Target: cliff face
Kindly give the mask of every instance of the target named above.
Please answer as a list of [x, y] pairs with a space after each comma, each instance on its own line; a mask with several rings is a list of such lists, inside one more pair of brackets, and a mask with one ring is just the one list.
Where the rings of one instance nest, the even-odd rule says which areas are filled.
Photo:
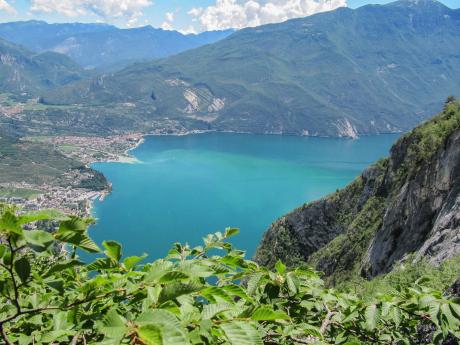
[[334, 281], [347, 278], [350, 274], [358, 273], [368, 278], [390, 271], [393, 264], [411, 254], [416, 258], [425, 257], [434, 264], [438, 264], [460, 252], [460, 103], [452, 100], [446, 104], [443, 112], [404, 136], [393, 146], [390, 157], [365, 170], [354, 182], [344, 189], [321, 200], [303, 206], [273, 223], [265, 235], [256, 254], [256, 258], [261, 264], [271, 266], [279, 259], [291, 265], [307, 262], [322, 271]]

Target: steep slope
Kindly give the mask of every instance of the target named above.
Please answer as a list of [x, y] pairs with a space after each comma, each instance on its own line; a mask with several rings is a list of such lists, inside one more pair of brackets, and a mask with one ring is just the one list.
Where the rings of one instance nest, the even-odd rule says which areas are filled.
[[460, 101], [449, 100], [442, 113], [402, 137], [391, 149], [391, 156], [370, 167], [349, 186], [319, 201], [305, 205], [273, 223], [265, 235], [256, 254], [257, 260], [264, 265], [273, 266], [278, 257], [290, 265], [301, 262], [309, 262], [336, 282], [360, 274], [366, 278], [390, 271], [394, 263], [410, 256], [416, 259], [427, 258], [432, 264], [438, 264], [460, 253]]
[[58, 53], [49, 52], [38, 54], [33, 53], [21, 47], [0, 39], [0, 93], [10, 92], [20, 94], [36, 95], [41, 91], [46, 90], [72, 82], [81, 78], [85, 73], [79, 66], [66, 56]]
[[460, 10], [453, 10], [433, 0], [402, 0], [391, 4], [366, 6], [354, 10], [345, 8], [283, 23], [242, 30], [223, 40], [158, 62], [134, 65], [114, 74], [105, 75], [91, 81], [75, 84], [43, 98], [50, 104], [84, 103], [101, 104], [132, 102], [152, 113], [172, 118], [198, 118], [208, 122], [212, 129], [238, 131], [340, 136], [399, 131], [411, 128], [438, 109], [448, 94], [460, 94], [460, 55], [457, 50], [460, 43]]
[[15, 22], [0, 24], [0, 36], [12, 42], [23, 45], [29, 49], [37, 52], [52, 51], [67, 55], [86, 68], [93, 68], [110, 69], [125, 66], [131, 62], [136, 62], [167, 57], [187, 50], [215, 42], [231, 34], [233, 30], [206, 32], [196, 35], [185, 35], [178, 32], [152, 28], [151, 26], [132, 29], [121, 29], [107, 24], [83, 24], [79, 23], [59, 24], [50, 24], [40, 21], [28, 21], [26, 22]]

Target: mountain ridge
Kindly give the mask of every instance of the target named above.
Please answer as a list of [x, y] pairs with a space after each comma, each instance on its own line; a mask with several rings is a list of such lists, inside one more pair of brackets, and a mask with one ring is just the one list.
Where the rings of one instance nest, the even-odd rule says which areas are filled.
[[34, 53], [21, 46], [9, 42], [0, 38], [0, 77], [1, 75], [0, 84], [1, 93], [9, 93], [25, 95], [29, 97], [37, 96], [39, 92], [69, 83], [82, 78], [87, 75], [85, 71], [67, 56], [53, 52]]
[[113, 70], [124, 67], [130, 63], [162, 58], [217, 41], [231, 34], [234, 30], [213, 31], [196, 34], [183, 34], [179, 32], [160, 29], [147, 26], [129, 29], [121, 29], [112, 25], [96, 23], [60, 23], [52, 24], [42, 21], [19, 21], [0, 24], [0, 36], [14, 43], [22, 45], [35, 52], [54, 51], [67, 55], [86, 68], [96, 68], [104, 70]]
[[260, 133], [355, 137], [359, 135], [406, 131], [424, 120], [439, 107], [448, 94], [460, 95], [460, 56], [455, 48], [460, 42], [458, 27], [460, 20], [460, 11], [442, 7], [437, 11], [429, 11], [420, 6], [402, 6], [393, 4], [365, 6], [355, 10], [344, 8], [282, 23], [243, 29], [221, 41], [154, 62], [132, 65], [118, 72], [108, 74], [64, 88], [54, 93], [44, 94], [43, 101], [48, 104], [113, 104], [129, 102], [155, 116], [179, 119], [199, 119], [207, 123], [210, 129]]

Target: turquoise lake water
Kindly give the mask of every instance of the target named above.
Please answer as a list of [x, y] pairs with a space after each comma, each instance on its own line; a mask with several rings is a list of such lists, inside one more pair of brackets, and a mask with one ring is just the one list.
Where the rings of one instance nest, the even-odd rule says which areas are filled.
[[231, 226], [240, 228], [241, 232], [232, 242], [239, 248], [247, 251], [248, 257], [253, 254], [264, 232], [272, 221], [304, 203], [320, 198], [348, 184], [366, 167], [380, 158], [388, 155], [388, 151], [399, 135], [387, 135], [364, 137], [357, 140], [282, 136], [210, 133], [186, 136], [147, 136], [145, 143], [131, 153], [142, 162], [138, 164], [98, 163], [92, 166], [103, 173], [113, 184], [113, 192], [102, 202], [95, 202], [94, 214], [99, 220], [90, 231], [92, 237], [98, 242], [109, 239], [123, 243], [125, 255], [148, 253], [151, 259], [164, 256], [175, 241], [193, 245], [201, 244], [202, 236]]

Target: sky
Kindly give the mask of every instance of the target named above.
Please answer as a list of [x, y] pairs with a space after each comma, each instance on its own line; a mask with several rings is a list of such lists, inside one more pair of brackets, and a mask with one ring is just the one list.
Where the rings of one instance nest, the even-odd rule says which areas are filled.
[[[204, 31], [234, 28], [238, 29], [246, 27], [279, 22], [298, 17], [304, 17], [315, 13], [332, 10], [340, 7], [347, 6], [353, 8], [368, 4], [385, 4], [393, 0], [0, 0], [0, 22], [37, 19], [52, 23], [67, 22], [100, 22], [112, 24], [123, 28], [136, 27], [148, 25], [167, 30], [176, 30], [186, 33], [196, 33]], [[460, 7], [460, 0], [439, 0], [453, 9]]]

